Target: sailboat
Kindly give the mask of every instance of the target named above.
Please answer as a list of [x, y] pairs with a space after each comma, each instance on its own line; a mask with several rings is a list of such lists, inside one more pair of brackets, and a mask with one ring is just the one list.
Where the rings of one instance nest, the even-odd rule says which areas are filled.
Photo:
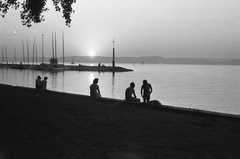
[[71, 64], [75, 64], [73, 58]]
[[[56, 49], [57, 51], [56, 42], [56, 32], [55, 35], [55, 60], [56, 60], [54, 64], [50, 69], [50, 70], [57, 71], [63, 71], [69, 69], [71, 68], [69, 68], [64, 66], [64, 35], [62, 31], [62, 41], [63, 45], [62, 43], [63, 47], [63, 64], [61, 65], [56, 62], [58, 62], [57, 58], [57, 54]], [[53, 54], [54, 56], [54, 53]], [[54, 57], [53, 58], [54, 60]]]

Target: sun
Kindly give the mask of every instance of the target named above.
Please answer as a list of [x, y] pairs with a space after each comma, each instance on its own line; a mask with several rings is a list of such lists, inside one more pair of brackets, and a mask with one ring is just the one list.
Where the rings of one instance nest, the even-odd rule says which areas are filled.
[[89, 50], [89, 55], [90, 57], [94, 57], [95, 55], [95, 53], [92, 49], [90, 52]]

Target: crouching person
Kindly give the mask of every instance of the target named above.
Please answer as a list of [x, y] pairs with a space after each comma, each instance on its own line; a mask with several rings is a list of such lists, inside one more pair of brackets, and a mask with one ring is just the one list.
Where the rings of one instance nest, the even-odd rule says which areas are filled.
[[130, 87], [127, 88], [125, 92], [125, 100], [128, 102], [140, 102], [140, 99], [137, 98], [135, 92], [134, 87], [135, 89], [135, 84], [136, 83], [132, 82], [130, 83]]

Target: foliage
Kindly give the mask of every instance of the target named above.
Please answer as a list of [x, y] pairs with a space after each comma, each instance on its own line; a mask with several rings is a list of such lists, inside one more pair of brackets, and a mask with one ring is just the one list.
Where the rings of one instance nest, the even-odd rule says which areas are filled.
[[[0, 0], [0, 13], [2, 17], [5, 17], [9, 9], [17, 9], [22, 8], [21, 12], [20, 13], [21, 20], [23, 25], [30, 27], [32, 26], [32, 23], [39, 23], [44, 21], [45, 19], [43, 13], [49, 10], [46, 6], [46, 4], [47, 0], [23, 0], [25, 1], [17, 0]], [[77, 0], [52, 0], [53, 3], [56, 11], [60, 12], [62, 11], [66, 26], [70, 26], [71, 20], [71, 14], [75, 13], [74, 12], [74, 10], [72, 8], [72, 4], [77, 2], [75, 1]]]

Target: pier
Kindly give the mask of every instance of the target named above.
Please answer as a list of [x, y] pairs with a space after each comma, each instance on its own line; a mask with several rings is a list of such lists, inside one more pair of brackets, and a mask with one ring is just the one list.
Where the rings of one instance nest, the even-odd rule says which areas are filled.
[[75, 66], [69, 65], [65, 65], [59, 64], [55, 65], [47, 64], [41, 63], [43, 64], [37, 65], [19, 64], [0, 64], [0, 68], [20, 69], [29, 69], [36, 70], [53, 71], [65, 71], [69, 70], [76, 71], [89, 71], [106, 72], [126, 72], [133, 71], [132, 69], [128, 69], [123, 67], [117, 66], [111, 67], [113, 66], [103, 66], [105, 65], [94, 66], [78, 65], [73, 65]]

